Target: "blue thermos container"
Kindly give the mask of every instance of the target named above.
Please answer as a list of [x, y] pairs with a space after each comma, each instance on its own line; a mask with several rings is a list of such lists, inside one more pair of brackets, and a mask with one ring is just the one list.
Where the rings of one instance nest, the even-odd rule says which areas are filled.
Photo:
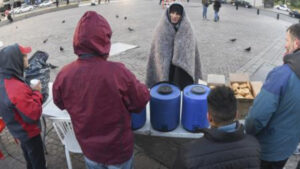
[[180, 113], [180, 98], [181, 94], [180, 89], [176, 86], [172, 84], [164, 83], [160, 83], [156, 85], [150, 90], [150, 119], [152, 127], [156, 130], [165, 132], [173, 130], [177, 127], [179, 123]]
[[209, 123], [207, 117], [208, 108], [207, 101], [207, 97], [211, 89], [206, 86], [197, 84], [193, 84], [188, 86], [184, 88], [183, 95], [182, 120], [182, 124], [185, 129], [189, 131], [194, 132], [198, 130], [198, 129], [207, 128], [209, 127]]
[[131, 117], [132, 129], [135, 130], [142, 128], [145, 124], [146, 120], [146, 108], [144, 109], [139, 113], [138, 114], [136, 113], [131, 113]]

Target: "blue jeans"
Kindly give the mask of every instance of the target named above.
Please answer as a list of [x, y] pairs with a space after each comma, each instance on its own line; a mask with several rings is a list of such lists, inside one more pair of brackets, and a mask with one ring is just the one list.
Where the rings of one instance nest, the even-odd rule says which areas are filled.
[[218, 11], [215, 11], [214, 20], [215, 22], [219, 21]]
[[87, 169], [133, 169], [133, 158], [134, 158], [132, 154], [132, 157], [127, 161], [121, 164], [111, 165], [107, 165], [93, 161], [84, 156], [84, 157], [86, 164]]
[[207, 8], [204, 4], [203, 7], [203, 19], [207, 19]]

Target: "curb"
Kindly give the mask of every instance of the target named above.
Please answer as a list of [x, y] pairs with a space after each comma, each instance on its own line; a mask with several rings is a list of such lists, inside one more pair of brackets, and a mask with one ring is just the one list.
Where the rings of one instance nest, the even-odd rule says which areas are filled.
[[[75, 4], [64, 5], [57, 8], [58, 7], [53, 7], [46, 9], [33, 12], [28, 13], [23, 15], [18, 16], [13, 18], [14, 22], [29, 18], [40, 15], [53, 12], [69, 9], [75, 8], [79, 6], [79, 4], [77, 3]], [[0, 27], [6, 25], [11, 23], [7, 20], [5, 20], [0, 22]]]

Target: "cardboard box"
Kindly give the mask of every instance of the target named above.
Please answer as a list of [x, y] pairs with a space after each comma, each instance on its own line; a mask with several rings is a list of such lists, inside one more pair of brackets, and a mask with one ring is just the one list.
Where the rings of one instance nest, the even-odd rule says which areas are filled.
[[213, 87], [225, 85], [225, 77], [224, 75], [212, 74], [208, 74], [207, 81], [207, 83], [210, 88], [215, 88]]
[[[236, 95], [237, 99], [238, 119], [244, 119], [253, 103], [253, 101], [260, 91], [260, 90], [262, 86], [262, 82], [258, 81], [250, 82], [248, 74], [242, 74], [238, 73], [240, 74], [230, 74], [229, 77], [230, 83], [230, 87], [234, 90], [238, 89], [237, 88], [236, 84], [237, 83], [240, 85], [237, 87], [241, 87], [240, 86], [242, 83], [244, 85], [242, 87], [246, 86], [244, 84], [248, 85], [247, 86], [246, 88], [238, 88], [239, 89], [237, 94]], [[243, 94], [248, 93], [248, 91], [247, 89], [249, 89], [249, 94], [251, 94], [251, 97], [247, 94], [247, 99]], [[242, 98], [239, 96], [243, 96], [244, 97]], [[246, 92], [245, 91], [244, 89], [246, 89]], [[241, 91], [242, 94], [240, 94]]]
[[252, 87], [254, 96], [256, 97], [259, 93], [263, 85], [264, 84], [260, 81], [252, 81], [250, 82]]
[[199, 79], [198, 80], [198, 84], [206, 85], [207, 87], [207, 82], [203, 80]]
[[250, 83], [249, 76], [248, 74], [230, 74], [229, 77], [230, 83], [230, 87], [235, 91], [235, 95], [237, 99], [241, 100], [252, 100], [255, 98], [252, 87]]

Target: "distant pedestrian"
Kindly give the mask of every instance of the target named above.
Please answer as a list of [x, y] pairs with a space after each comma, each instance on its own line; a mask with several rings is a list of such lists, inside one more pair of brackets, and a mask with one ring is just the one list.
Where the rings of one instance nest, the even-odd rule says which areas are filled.
[[59, 0], [56, 0], [56, 7], [59, 7]]
[[101, 0], [98, 0], [98, 5], [101, 4]]
[[67, 6], [69, 4], [69, 0], [67, 0]]
[[218, 15], [219, 11], [220, 7], [221, 9], [221, 4], [219, 0], [215, 0], [213, 7], [214, 9], [215, 14], [214, 15], [214, 21], [217, 22], [219, 21], [219, 13]]
[[10, 22], [10, 23], [13, 22], [13, 19], [9, 10], [6, 10], [5, 13], [5, 15]]
[[207, 19], [207, 11], [209, 4], [208, 0], [202, 0], [203, 12], [203, 19]]

